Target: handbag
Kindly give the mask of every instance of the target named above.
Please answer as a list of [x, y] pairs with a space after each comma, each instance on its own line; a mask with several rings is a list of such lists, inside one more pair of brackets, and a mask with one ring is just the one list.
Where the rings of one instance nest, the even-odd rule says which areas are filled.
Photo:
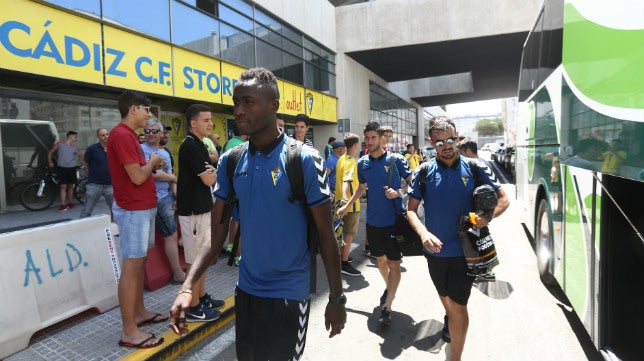
[[[419, 256], [424, 254], [422, 241], [420, 237], [410, 224], [407, 217], [407, 212], [398, 213], [396, 209], [394, 200], [392, 199], [392, 204], [396, 213], [396, 217], [394, 227], [394, 232], [393, 236], [400, 251], [403, 256]], [[391, 187], [395, 157], [392, 156], [390, 161], [388, 186]]]

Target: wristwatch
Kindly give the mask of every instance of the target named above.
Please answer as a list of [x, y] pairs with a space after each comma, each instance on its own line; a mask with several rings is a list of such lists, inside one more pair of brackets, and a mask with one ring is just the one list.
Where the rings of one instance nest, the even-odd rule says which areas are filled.
[[344, 293], [342, 293], [337, 296], [333, 297], [329, 297], [329, 303], [333, 304], [339, 307], [344, 307], [347, 301], [347, 299]]

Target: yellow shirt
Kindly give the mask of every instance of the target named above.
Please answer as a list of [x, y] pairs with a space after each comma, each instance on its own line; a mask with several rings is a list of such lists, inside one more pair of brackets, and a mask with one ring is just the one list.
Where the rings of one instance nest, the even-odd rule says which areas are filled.
[[618, 173], [622, 162], [626, 159], [627, 155], [625, 151], [620, 150], [615, 152], [608, 151], [603, 154], [603, 158], [604, 162], [603, 162], [601, 171], [604, 172]]
[[419, 166], [420, 162], [420, 157], [418, 154], [414, 154], [412, 155], [409, 153], [408, 153], [404, 155], [407, 159], [409, 163], [410, 167], [412, 171], [416, 169]]
[[[342, 188], [344, 183], [350, 181], [350, 185], [348, 197], [350, 198], [355, 192], [359, 186], [357, 170], [357, 163], [355, 158], [345, 154], [340, 157], [336, 165], [336, 180], [335, 199], [338, 200], [343, 198]], [[360, 212], [360, 202], [358, 199], [348, 210], [348, 212]]]

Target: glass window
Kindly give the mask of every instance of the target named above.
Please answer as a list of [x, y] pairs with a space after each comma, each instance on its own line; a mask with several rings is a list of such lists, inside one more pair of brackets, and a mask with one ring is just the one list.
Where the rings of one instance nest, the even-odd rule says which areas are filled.
[[259, 25], [255, 28], [255, 33], [257, 37], [267, 42], [276, 47], [281, 48], [282, 46], [282, 36], [277, 33], [263, 26]]
[[295, 43], [287, 39], [283, 38], [282, 43], [282, 48], [287, 51], [296, 56], [301, 58], [303, 55], [303, 50], [302, 46]]
[[196, 0], [196, 7], [204, 11], [214, 15], [218, 17], [217, 5], [216, 0]]
[[[189, 7], [174, 1], [172, 7], [173, 18], [172, 35], [172, 42], [176, 44], [210, 56], [214, 56], [220, 53], [219, 44], [219, 21], [209, 16]], [[186, 19], [190, 19], [190, 26], [186, 26]]]
[[100, 17], [100, 0], [45, 0], [47, 1], [65, 8], [68, 9], [84, 13], [85, 14], [92, 14], [96, 16], [96, 17]]
[[282, 78], [289, 81], [299, 84], [303, 84], [304, 81], [303, 76], [303, 63], [302, 59], [293, 56], [285, 52], [282, 52], [283, 56], [283, 61]]
[[253, 11], [253, 9], [251, 5], [246, 2], [242, 0], [221, 0], [218, 2], [223, 3], [229, 5], [231, 9], [232, 8], [235, 9], [241, 13], [246, 15], [250, 17], [252, 17]]
[[263, 24], [263, 25], [272, 29], [279, 32], [281, 27], [282, 27], [279, 21], [275, 19], [271, 16], [256, 8], [254, 13], [254, 17], [256, 21], [257, 22]]
[[266, 68], [272, 71], [278, 77], [282, 78], [282, 72], [283, 64], [282, 51], [275, 47], [260, 40], [257, 40], [257, 66], [261, 66]]
[[253, 33], [254, 26], [253, 21], [249, 18], [226, 6], [220, 4], [219, 9], [219, 18], [224, 21], [238, 28], [248, 32]]
[[154, 36], [163, 40], [170, 41], [170, 24], [169, 7], [167, 1], [149, 0], [139, 0], [135, 1], [127, 0], [113, 0], [109, 1], [103, 1], [103, 19], [123, 26], [132, 28], [146, 34]]
[[287, 38], [299, 45], [302, 45], [302, 35], [298, 32], [290, 27], [285, 25], [282, 25], [281, 30], [283, 35]]
[[240, 30], [228, 25], [221, 23], [220, 26], [220, 53], [217, 57], [249, 68], [255, 66], [255, 50], [254, 37]]

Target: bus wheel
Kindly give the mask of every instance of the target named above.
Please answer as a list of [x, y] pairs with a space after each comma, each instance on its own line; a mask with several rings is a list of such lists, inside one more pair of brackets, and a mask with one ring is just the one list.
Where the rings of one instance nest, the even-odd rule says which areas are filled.
[[535, 230], [535, 248], [537, 259], [537, 264], [539, 273], [542, 278], [546, 277], [551, 273], [552, 253], [551, 254], [552, 246], [552, 233], [550, 227], [551, 223], [546, 199], [542, 199], [539, 204], [537, 215]]

